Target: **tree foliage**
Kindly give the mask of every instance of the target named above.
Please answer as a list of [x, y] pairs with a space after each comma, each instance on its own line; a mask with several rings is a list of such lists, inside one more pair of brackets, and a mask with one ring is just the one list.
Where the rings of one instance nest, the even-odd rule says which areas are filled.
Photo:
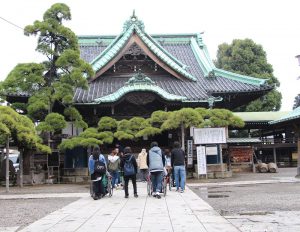
[[[256, 44], [253, 40], [249, 39], [239, 40], [241, 39], [236, 39], [230, 44], [224, 43], [219, 46], [217, 54], [216, 66], [225, 70], [241, 74], [255, 77], [264, 79], [268, 79], [268, 83], [277, 87], [279, 87], [280, 84], [278, 80], [274, 75], [272, 65], [267, 62], [267, 57], [266, 53], [261, 45]], [[281, 94], [276, 88], [270, 92], [261, 99], [256, 100], [247, 105], [240, 108], [239, 111], [268, 111], [279, 110], [281, 105]]]
[[172, 129], [176, 129], [181, 127], [181, 125], [183, 125], [185, 129], [186, 128], [193, 126], [197, 126], [200, 125], [203, 120], [202, 116], [196, 111], [194, 109], [190, 108], [183, 108], [180, 110], [171, 112], [168, 116], [167, 120], [164, 121], [161, 127], [163, 130]]
[[23, 115], [18, 114], [15, 110], [9, 107], [5, 106], [0, 106], [0, 143], [3, 144], [8, 136], [14, 140], [20, 149], [26, 148], [27, 149], [34, 149], [44, 153], [52, 153], [49, 147], [42, 144], [41, 140], [37, 134], [33, 123], [29, 118]]
[[44, 122], [42, 122], [38, 125], [36, 129], [39, 131], [44, 132], [56, 132], [61, 130], [67, 126], [67, 124], [64, 118], [64, 116], [57, 113], [51, 113], [47, 115]]
[[300, 94], [298, 94], [295, 98], [294, 102], [293, 109], [297, 109], [295, 108], [300, 107]]
[[129, 120], [125, 119], [118, 121], [117, 120], [107, 116], [103, 117], [99, 120], [97, 128], [92, 127], [85, 130], [78, 136], [63, 141], [60, 146], [61, 150], [71, 149], [77, 146], [92, 146], [94, 141], [97, 145], [106, 144], [112, 144], [115, 138], [119, 140], [135, 140], [144, 136], [153, 136], [161, 133], [165, 130], [179, 129], [184, 130], [189, 127], [193, 126], [198, 127], [226, 127], [230, 126], [237, 127], [243, 127], [244, 123], [240, 118], [233, 115], [231, 111], [224, 109], [212, 109], [198, 108], [194, 109], [190, 108], [184, 108], [180, 110], [171, 112], [157, 111], [153, 112], [150, 118], [134, 117]]

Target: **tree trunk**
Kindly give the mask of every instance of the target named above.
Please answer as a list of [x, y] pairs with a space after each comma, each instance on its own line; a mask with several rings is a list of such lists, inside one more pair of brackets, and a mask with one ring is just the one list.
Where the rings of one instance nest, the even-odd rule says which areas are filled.
[[6, 191], [8, 194], [9, 190], [9, 139], [10, 139], [8, 135], [6, 143]]
[[23, 175], [29, 175], [30, 173], [30, 152], [28, 150], [24, 150], [23, 153]]
[[184, 151], [185, 151], [185, 130], [184, 125], [185, 124], [181, 123], [181, 140], [182, 146], [181, 146]]
[[20, 150], [19, 163], [19, 171], [20, 177], [19, 179], [20, 183], [20, 187], [23, 187], [23, 156], [24, 150], [22, 149]]

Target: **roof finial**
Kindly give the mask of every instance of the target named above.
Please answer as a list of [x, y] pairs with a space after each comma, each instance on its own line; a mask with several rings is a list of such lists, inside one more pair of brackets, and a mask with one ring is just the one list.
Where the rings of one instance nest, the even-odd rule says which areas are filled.
[[140, 30], [144, 31], [144, 23], [140, 20], [138, 20], [138, 18], [135, 13], [135, 9], [134, 8], [132, 15], [131, 15], [129, 20], [125, 21], [123, 28], [123, 32], [124, 32], [128, 29], [133, 25], [134, 25], [138, 26]]
[[134, 21], [138, 20], [137, 19], [137, 16], [135, 14], [135, 10], [134, 8], [133, 13], [131, 17], [131, 20]]

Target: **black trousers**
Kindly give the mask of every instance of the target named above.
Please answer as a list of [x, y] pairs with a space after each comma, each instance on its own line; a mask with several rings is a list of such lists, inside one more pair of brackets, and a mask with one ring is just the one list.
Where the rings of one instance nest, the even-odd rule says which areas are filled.
[[128, 190], [128, 185], [130, 178], [132, 181], [134, 192], [134, 194], [137, 194], [137, 190], [136, 179], [136, 175], [130, 175], [128, 176], [124, 176], [125, 188], [124, 187], [125, 191], [125, 196], [128, 196], [129, 195]]
[[[105, 195], [104, 187], [103, 184], [102, 179], [98, 181], [93, 181], [93, 191], [96, 196], [100, 197], [102, 195], [100, 194]], [[95, 173], [91, 175], [91, 180], [95, 180], [100, 176]]]

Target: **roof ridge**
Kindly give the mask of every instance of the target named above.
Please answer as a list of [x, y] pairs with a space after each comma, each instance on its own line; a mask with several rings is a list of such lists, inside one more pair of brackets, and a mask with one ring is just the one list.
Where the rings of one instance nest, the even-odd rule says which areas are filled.
[[[217, 68], [216, 67], [212, 61], [210, 57], [206, 46], [202, 41], [202, 40], [197, 42], [195, 38], [191, 38], [191, 44], [192, 50], [194, 54], [196, 57], [198, 63], [202, 69], [204, 73], [205, 76], [209, 78], [211, 76], [216, 77], [214, 76], [219, 76], [236, 81], [253, 85], [258, 86], [264, 85], [266, 83], [267, 79], [262, 79], [244, 75], [239, 74], [221, 69]], [[201, 42], [201, 46], [199, 46], [199, 42]]]

